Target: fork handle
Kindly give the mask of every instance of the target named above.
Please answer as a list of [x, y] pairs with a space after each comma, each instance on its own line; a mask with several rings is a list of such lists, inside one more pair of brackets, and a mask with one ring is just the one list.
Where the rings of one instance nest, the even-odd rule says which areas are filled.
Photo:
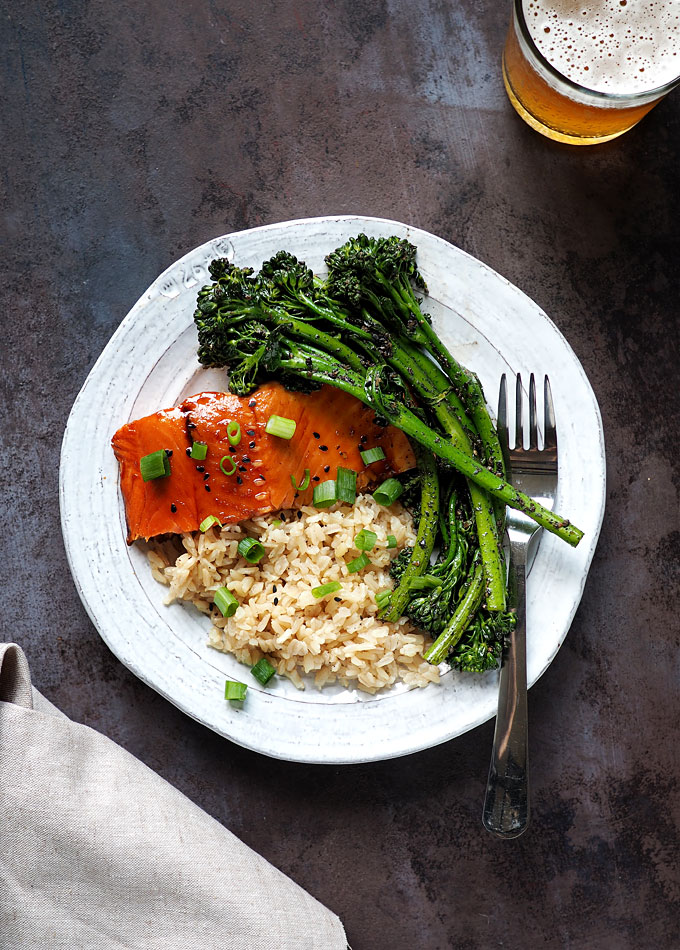
[[526, 647], [526, 586], [525, 565], [522, 563], [513, 568], [516, 596], [516, 626], [509, 638], [507, 650], [500, 672], [498, 707], [493, 745], [482, 820], [487, 831], [503, 838], [513, 838], [522, 834], [529, 824], [528, 731]]

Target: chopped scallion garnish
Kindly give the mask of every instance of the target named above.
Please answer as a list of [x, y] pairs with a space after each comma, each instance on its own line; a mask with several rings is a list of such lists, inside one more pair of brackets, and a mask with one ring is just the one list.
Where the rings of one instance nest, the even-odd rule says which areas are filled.
[[350, 504], [354, 504], [356, 497], [356, 491], [357, 473], [353, 470], [341, 467], [337, 467], [336, 483], [337, 499]]
[[204, 519], [199, 526], [199, 530], [202, 532], [206, 532], [208, 529], [214, 525], [221, 527], [221, 523], [217, 517], [213, 515], [210, 515]]
[[387, 549], [397, 548], [397, 540], [395, 536], [391, 534], [388, 534], [386, 539], [387, 543]]
[[231, 421], [227, 427], [227, 435], [229, 443], [234, 446], [238, 445], [241, 440], [241, 428], [239, 422]]
[[354, 543], [356, 548], [360, 551], [369, 551], [373, 549], [377, 540], [377, 534], [369, 529], [364, 528], [356, 535]]
[[208, 446], [207, 443], [201, 442], [193, 442], [191, 448], [190, 456], [192, 459], [201, 461], [206, 459]]
[[277, 528], [281, 526], [283, 522], [279, 519], [275, 519], [275, 520], [271, 522], [272, 527]]
[[370, 560], [367, 554], [364, 551], [360, 556], [347, 564], [347, 569], [349, 573], [356, 573], [371, 564]]
[[227, 680], [225, 686], [225, 699], [229, 701], [244, 701], [248, 687], [247, 684], [237, 681], [231, 681]]
[[266, 685], [274, 675], [276, 671], [266, 658], [261, 658], [251, 669], [251, 673], [262, 685]]
[[337, 501], [337, 489], [335, 480], [327, 480], [314, 486], [313, 497], [313, 505], [318, 508], [324, 508], [329, 507]]
[[296, 424], [295, 420], [273, 414], [268, 420], [265, 429], [266, 433], [283, 439], [290, 440], [296, 432]]
[[311, 589], [312, 594], [315, 598], [319, 599], [329, 594], [334, 593], [342, 588], [341, 582], [336, 581], [332, 581]]
[[392, 591], [389, 589], [384, 589], [375, 593], [375, 600], [376, 604], [380, 610], [384, 609], [389, 603], [391, 598]]
[[235, 596], [225, 587], [221, 587], [216, 590], [214, 594], [214, 603], [222, 615], [227, 618], [233, 616], [239, 606], [239, 602]]
[[432, 589], [442, 586], [443, 582], [441, 578], [431, 575], [424, 574], [424, 575], [411, 578], [408, 582], [408, 590], [414, 590]]
[[[237, 467], [235, 462], [231, 455], [224, 455], [220, 461], [220, 468], [224, 475], [229, 476], [233, 475], [236, 471]], [[225, 461], [232, 467], [228, 471], [225, 467]]]
[[143, 481], [145, 482], [159, 478], [169, 476], [171, 472], [169, 458], [165, 450], [161, 449], [140, 458], [140, 471]]
[[262, 544], [253, 538], [247, 537], [240, 541], [237, 549], [239, 554], [252, 564], [258, 563], [265, 554], [265, 550]]
[[375, 462], [385, 459], [385, 453], [382, 447], [376, 447], [365, 450], [360, 451], [361, 458], [366, 466], [373, 464]]
[[403, 486], [396, 478], [388, 478], [374, 491], [373, 496], [377, 503], [383, 506], [389, 506], [403, 493]]
[[304, 471], [304, 476], [302, 482], [298, 485], [297, 485], [294, 477], [291, 473], [290, 477], [292, 485], [294, 490], [298, 492], [305, 491], [309, 487], [310, 483], [310, 469], [306, 468]]

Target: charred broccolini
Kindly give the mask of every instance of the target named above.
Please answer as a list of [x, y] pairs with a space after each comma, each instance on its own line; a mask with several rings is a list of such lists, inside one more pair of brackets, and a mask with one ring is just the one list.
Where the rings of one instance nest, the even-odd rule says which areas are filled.
[[[220, 259], [209, 265], [213, 283], [199, 292], [195, 317], [199, 342], [198, 358], [203, 365], [228, 367], [230, 390], [246, 396], [262, 381], [274, 376], [291, 389], [308, 389], [328, 383], [350, 393], [373, 409], [378, 419], [402, 429], [413, 443], [419, 467], [417, 541], [413, 551], [403, 552], [393, 565], [396, 587], [382, 613], [392, 621], [405, 612], [437, 639], [425, 657], [432, 662], [448, 661], [462, 669], [483, 670], [497, 663], [504, 632], [513, 624], [506, 608], [505, 573], [499, 539], [506, 504], [520, 509], [571, 544], [576, 545], [583, 534], [570, 523], [531, 500], [505, 481], [502, 456], [477, 378], [454, 360], [435, 333], [416, 296], [427, 289], [415, 263], [416, 247], [399, 238], [371, 238], [361, 234], [327, 256], [328, 277], [322, 280], [290, 253], [281, 251], [263, 264], [258, 274]], [[463, 475], [455, 495], [450, 491], [451, 467]], [[433, 549], [441, 551], [434, 565], [429, 565]]]

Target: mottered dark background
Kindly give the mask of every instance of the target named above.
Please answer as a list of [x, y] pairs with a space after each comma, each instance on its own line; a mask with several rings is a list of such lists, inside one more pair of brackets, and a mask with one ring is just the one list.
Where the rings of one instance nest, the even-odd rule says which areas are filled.
[[[510, 4], [479, 0], [389, 0], [317, 2], [310, 0], [141, 0], [1, 0], [2, 412], [0, 467], [5, 540], [2, 594], [3, 634], [25, 648], [36, 686], [71, 717], [98, 729], [131, 751], [341, 916], [354, 950], [530, 948], [677, 948], [680, 944], [680, 819], [679, 386], [680, 211], [679, 186], [680, 90], [672, 94], [632, 131], [613, 143], [584, 149], [556, 145], [533, 132], [513, 113], [503, 90], [499, 64]], [[487, 263], [538, 301], [568, 339], [590, 378], [602, 410], [608, 459], [607, 513], [579, 612], [558, 657], [530, 693], [533, 825], [523, 838], [505, 843], [488, 837], [479, 820], [494, 724], [489, 723], [438, 748], [386, 763], [337, 768], [282, 763], [242, 749], [194, 723], [136, 679], [110, 653], [85, 615], [69, 573], [61, 539], [57, 491], [60, 443], [69, 410], [91, 366], [128, 310], [156, 276], [184, 252], [218, 234], [286, 219], [346, 212], [392, 217], [436, 233]]]

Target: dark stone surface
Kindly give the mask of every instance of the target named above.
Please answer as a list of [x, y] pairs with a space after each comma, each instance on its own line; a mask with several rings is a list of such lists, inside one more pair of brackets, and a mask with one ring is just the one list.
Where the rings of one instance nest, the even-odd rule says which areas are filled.
[[[2, 229], [3, 345], [2, 499], [7, 542], [3, 575], [4, 635], [24, 645], [37, 686], [69, 715], [104, 732], [147, 763], [344, 918], [353, 950], [527, 948], [675, 948], [680, 946], [679, 513], [679, 188], [680, 93], [673, 94], [628, 135], [608, 145], [579, 150], [545, 141], [519, 121], [505, 98], [498, 64], [508, 13], [506, 4], [399, 0], [321, 4], [305, 0], [185, 0], [181, 4], [56, 0], [21, 3], [0, 2], [3, 85]], [[608, 512], [584, 597], [566, 644], [530, 696], [534, 821], [527, 835], [513, 842], [494, 841], [481, 829], [480, 812], [492, 733], [491, 723], [434, 750], [383, 764], [338, 768], [281, 764], [236, 747], [192, 722], [128, 673], [106, 648], [86, 617], [68, 572], [60, 534], [57, 491], [60, 440], [72, 401], [114, 328], [154, 277], [179, 255], [216, 234], [288, 218], [344, 211], [394, 217], [434, 231], [486, 262], [535, 298], [567, 336], [593, 384], [603, 414], [608, 452]]]

